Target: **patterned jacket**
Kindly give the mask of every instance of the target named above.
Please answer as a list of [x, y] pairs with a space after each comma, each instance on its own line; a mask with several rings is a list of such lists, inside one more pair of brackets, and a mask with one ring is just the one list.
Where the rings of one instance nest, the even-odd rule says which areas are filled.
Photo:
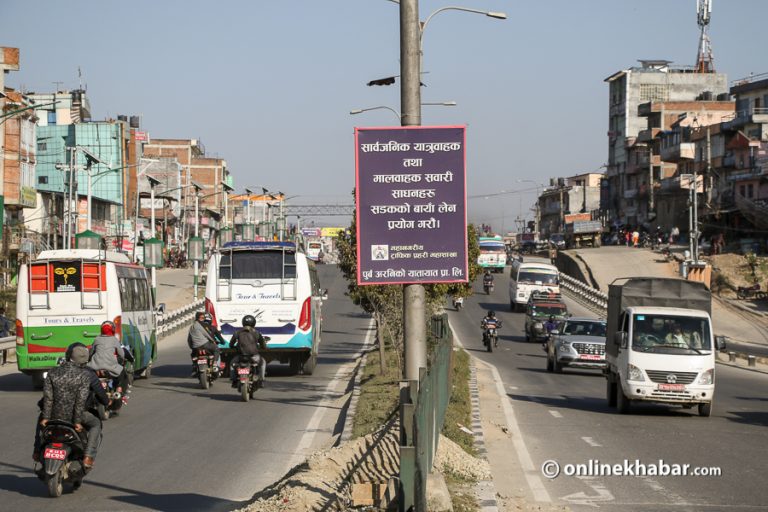
[[42, 418], [49, 420], [59, 420], [74, 423], [82, 423], [90, 390], [90, 378], [83, 368], [70, 361], [66, 361], [49, 372], [44, 384]]

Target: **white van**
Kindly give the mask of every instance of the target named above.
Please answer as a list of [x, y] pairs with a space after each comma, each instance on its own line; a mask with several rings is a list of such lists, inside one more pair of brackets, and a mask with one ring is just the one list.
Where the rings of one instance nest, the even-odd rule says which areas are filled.
[[314, 371], [321, 337], [321, 307], [325, 294], [321, 289], [315, 265], [293, 242], [229, 242], [212, 255], [208, 262], [205, 304], [206, 311], [212, 315], [214, 323], [228, 341], [242, 325], [242, 317], [250, 314], [256, 318], [256, 328], [265, 336], [270, 338], [265, 358], [268, 362], [277, 360], [281, 363], [289, 363], [294, 371], [310, 374]]
[[146, 268], [131, 263], [125, 254], [89, 249], [42, 251], [34, 262], [20, 265], [17, 293], [16, 348], [18, 369], [22, 372], [32, 376], [35, 387], [42, 387], [44, 372], [55, 366], [71, 343], [81, 342], [89, 346], [100, 333], [101, 323], [110, 319], [117, 325], [117, 337], [134, 352], [135, 362], [126, 368], [148, 377], [153, 362], [157, 357], [156, 314], [148, 274]]
[[509, 291], [510, 307], [512, 311], [517, 311], [525, 307], [532, 292], [536, 291], [550, 293], [560, 294], [559, 281], [559, 270], [553, 265], [542, 262], [524, 262], [519, 259], [516, 259], [512, 262], [510, 274]]

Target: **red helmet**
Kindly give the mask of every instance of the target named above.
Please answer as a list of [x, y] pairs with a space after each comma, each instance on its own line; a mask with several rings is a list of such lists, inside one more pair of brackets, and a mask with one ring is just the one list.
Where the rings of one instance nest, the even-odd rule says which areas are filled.
[[116, 325], [111, 321], [106, 321], [101, 324], [101, 333], [102, 335], [111, 336], [115, 335], [116, 331]]

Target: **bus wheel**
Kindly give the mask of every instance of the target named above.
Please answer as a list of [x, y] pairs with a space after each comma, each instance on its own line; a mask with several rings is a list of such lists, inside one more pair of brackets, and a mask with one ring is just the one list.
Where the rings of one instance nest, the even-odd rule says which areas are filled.
[[149, 379], [151, 376], [151, 369], [152, 367], [150, 363], [142, 372], [141, 371], [140, 377], [145, 379]]
[[316, 366], [317, 358], [316, 354], [312, 353], [304, 362], [301, 370], [304, 375], [312, 375]]
[[291, 371], [295, 373], [299, 373], [301, 371], [302, 365], [301, 356], [299, 355], [292, 355], [289, 360], [289, 364]]
[[44, 385], [43, 371], [35, 371], [31, 373], [32, 381], [32, 385], [34, 390], [39, 390], [43, 389]]

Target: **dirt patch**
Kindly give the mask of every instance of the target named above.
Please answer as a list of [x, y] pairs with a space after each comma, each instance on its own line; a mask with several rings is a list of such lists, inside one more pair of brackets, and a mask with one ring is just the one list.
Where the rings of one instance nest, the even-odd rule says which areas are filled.
[[[713, 285], [717, 280], [719, 274], [724, 280], [718, 291], [721, 296], [727, 298], [735, 298], [735, 289], [740, 286], [749, 286], [753, 284], [754, 280], [747, 258], [744, 255], [729, 253], [704, 258], [713, 266]], [[755, 274], [758, 282], [763, 290], [768, 286], [768, 257], [762, 256], [756, 257]]]
[[488, 461], [474, 457], [462, 449], [462, 447], [441, 434], [436, 455], [433, 464], [434, 468], [444, 473], [449, 473], [454, 476], [466, 481], [472, 481], [491, 480], [491, 475], [490, 466]]

